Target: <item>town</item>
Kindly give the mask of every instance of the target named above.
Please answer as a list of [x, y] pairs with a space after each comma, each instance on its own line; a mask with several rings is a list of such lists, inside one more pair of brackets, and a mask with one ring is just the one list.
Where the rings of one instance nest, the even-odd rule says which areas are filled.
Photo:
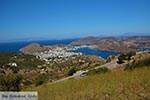
[[46, 51], [40, 52], [39, 53], [37, 52], [33, 54], [37, 57], [36, 58], [43, 60], [47, 62], [52, 61], [61, 61], [65, 59], [66, 60], [70, 58], [68, 57], [75, 56], [80, 56], [84, 54], [80, 52], [79, 53], [71, 52], [72, 50], [76, 50], [82, 48], [95, 48], [95, 46], [87, 45], [82, 45], [80, 46], [68, 46], [58, 47], [60, 46], [53, 47], [50, 49]]

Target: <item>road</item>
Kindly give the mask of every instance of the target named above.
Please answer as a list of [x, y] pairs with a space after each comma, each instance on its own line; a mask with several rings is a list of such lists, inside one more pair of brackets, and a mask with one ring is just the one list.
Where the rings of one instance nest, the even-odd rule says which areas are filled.
[[80, 75], [84, 72], [86, 71], [81, 71], [83, 72], [80, 72], [68, 77], [60, 79], [50, 83], [51, 84], [58, 83], [59, 82], [63, 82], [72, 78], [81, 78], [81, 76]]
[[117, 61], [119, 60], [116, 59], [112, 61], [100, 66], [95, 67], [94, 69], [97, 69], [102, 67], [106, 67], [110, 69], [116, 68], [117, 66]]
[[[70, 79], [73, 78], [81, 78], [82, 76], [80, 75], [84, 72], [88, 72], [90, 70], [85, 70], [87, 71], [79, 71], [73, 75], [65, 78], [63, 78], [59, 80], [57, 80], [49, 84], [52, 84], [65, 81]], [[117, 60], [118, 59], [114, 60], [103, 65], [95, 67], [94, 69], [97, 69], [102, 67], [106, 67], [110, 69], [116, 68], [117, 64]]]
[[68, 76], [70, 77], [63, 78], [55, 81], [50, 84], [61, 82], [65, 81], [74, 77], [75, 76]]

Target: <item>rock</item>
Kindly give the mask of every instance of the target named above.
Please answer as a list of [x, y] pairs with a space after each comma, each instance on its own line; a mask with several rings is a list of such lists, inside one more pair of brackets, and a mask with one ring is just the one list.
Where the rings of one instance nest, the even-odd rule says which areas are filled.
[[108, 57], [106, 61], [107, 62], [109, 62], [113, 60], [118, 58], [118, 56], [112, 56], [112, 55]]
[[36, 66], [40, 69], [43, 67], [40, 65]]

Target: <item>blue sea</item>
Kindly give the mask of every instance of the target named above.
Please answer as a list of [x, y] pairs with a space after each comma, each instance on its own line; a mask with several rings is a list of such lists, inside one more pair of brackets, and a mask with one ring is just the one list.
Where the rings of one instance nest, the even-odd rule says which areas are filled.
[[[52, 46], [50, 45], [63, 44], [69, 44], [73, 41], [78, 40], [76, 39], [66, 39], [64, 40], [48, 40], [38, 41], [22, 42], [14, 42], [0, 43], [0, 52], [20, 52], [19, 50], [24, 47], [32, 43], [38, 43], [42, 45], [48, 45]], [[83, 54], [94, 55], [100, 56], [105, 59], [107, 59], [108, 56], [113, 55], [118, 55], [119, 53], [108, 51], [97, 50], [86, 48], [82, 48], [78, 49], [71, 52], [82, 52]]]
[[83, 54], [92, 55], [96, 55], [102, 57], [103, 59], [107, 59], [107, 57], [111, 56], [109, 55], [114, 55], [114, 56], [119, 54], [121, 53], [109, 51], [104, 50], [106, 51], [102, 50], [96, 50], [88, 48], [79, 48], [81, 49], [74, 50], [70, 50], [70, 52], [77, 52], [75, 53], [82, 52]]
[[48, 45], [52, 46], [50, 45], [63, 44], [68, 44], [72, 42], [73, 41], [77, 40], [78, 39], [67, 39], [63, 40], [48, 40], [34, 41], [28, 41], [18, 42], [14, 42], [0, 43], [0, 52], [19, 52], [20, 49], [32, 43], [38, 43], [42, 45]]

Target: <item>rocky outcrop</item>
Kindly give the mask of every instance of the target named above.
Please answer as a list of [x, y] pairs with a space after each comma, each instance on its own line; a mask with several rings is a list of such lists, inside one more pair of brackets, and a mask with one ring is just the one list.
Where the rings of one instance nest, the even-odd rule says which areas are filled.
[[44, 48], [39, 44], [35, 43], [33, 43], [19, 50], [22, 52], [25, 53], [34, 53], [43, 51]]
[[114, 56], [110, 55], [107, 59], [106, 62], [108, 62], [112, 61], [119, 58], [117, 57], [119, 56]]
[[[49, 50], [53, 48], [52, 46], [44, 46], [37, 43], [33, 43], [28, 45], [27, 46], [20, 49], [20, 51], [26, 54], [30, 54], [39, 53]], [[55, 47], [55, 46], [54, 45], [54, 47]]]

